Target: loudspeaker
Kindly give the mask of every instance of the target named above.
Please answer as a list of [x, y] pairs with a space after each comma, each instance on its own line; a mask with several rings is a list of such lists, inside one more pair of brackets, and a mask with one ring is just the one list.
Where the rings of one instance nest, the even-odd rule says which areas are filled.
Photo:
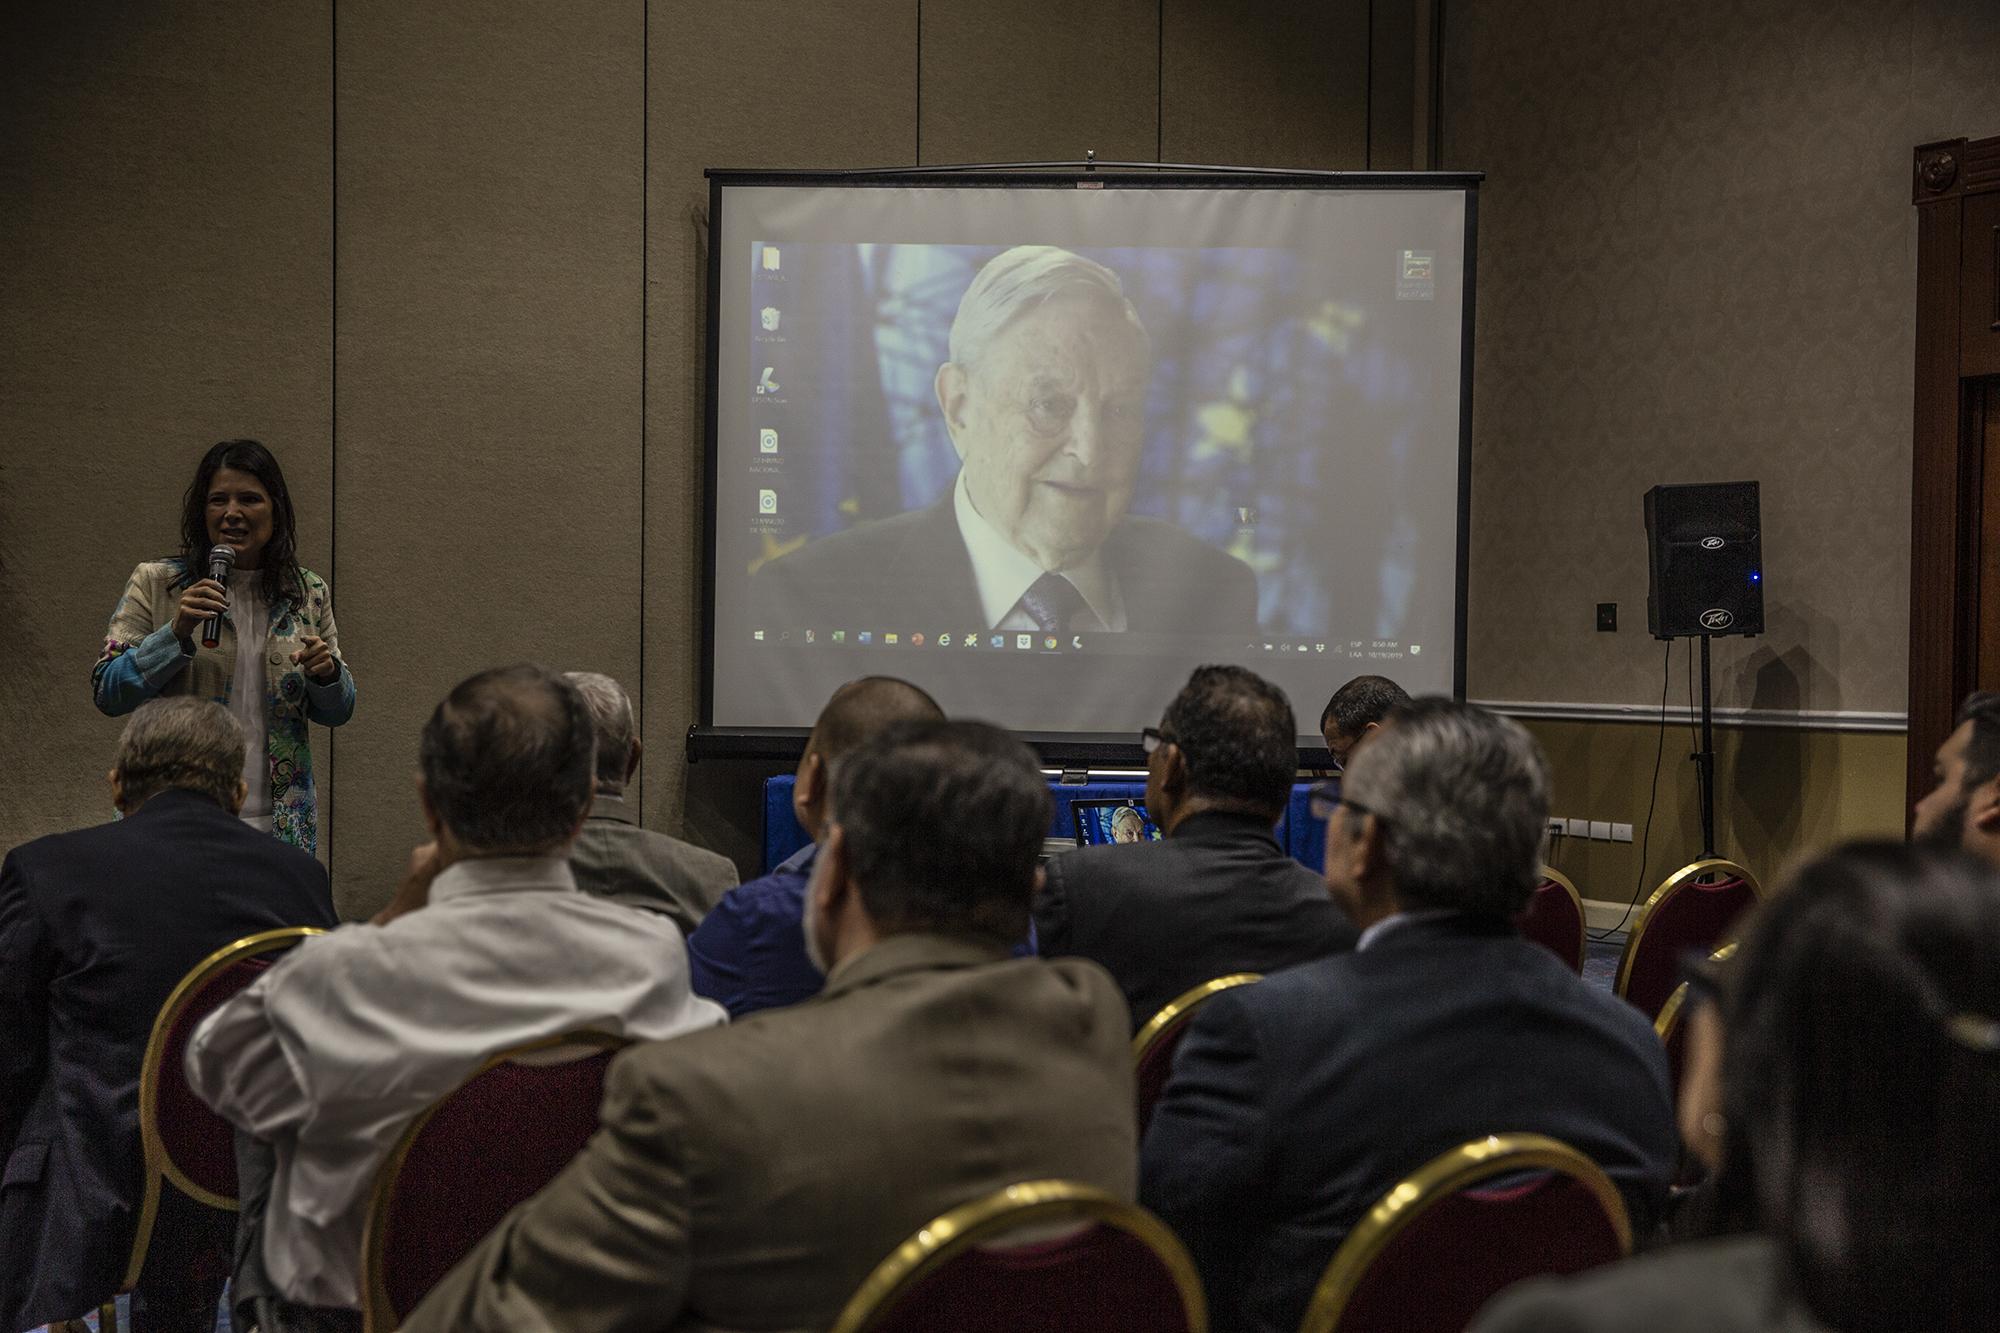
[[1649, 553], [1648, 625], [1654, 638], [1761, 634], [1764, 627], [1758, 482], [1657, 485], [1643, 496]]

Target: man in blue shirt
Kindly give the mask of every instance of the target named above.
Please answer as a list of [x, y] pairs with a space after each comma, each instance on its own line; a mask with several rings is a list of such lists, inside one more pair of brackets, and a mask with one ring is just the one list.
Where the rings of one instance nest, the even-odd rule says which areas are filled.
[[[808, 955], [802, 924], [803, 903], [818, 847], [812, 842], [764, 876], [729, 890], [687, 940], [694, 992], [723, 1005], [734, 1019], [760, 1010], [798, 1003], [820, 992], [825, 976]], [[832, 766], [845, 754], [896, 721], [945, 719], [941, 707], [921, 688], [893, 677], [871, 676], [851, 681], [837, 689], [818, 717], [797, 770], [793, 794], [793, 811], [801, 827], [816, 837], [823, 824]]]

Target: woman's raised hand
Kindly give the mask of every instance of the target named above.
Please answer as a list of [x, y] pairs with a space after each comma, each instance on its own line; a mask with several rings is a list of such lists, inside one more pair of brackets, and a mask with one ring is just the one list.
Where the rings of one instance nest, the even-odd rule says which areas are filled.
[[227, 591], [220, 582], [210, 579], [201, 579], [181, 593], [173, 624], [174, 634], [184, 643], [190, 642], [203, 621], [226, 612], [229, 606]]

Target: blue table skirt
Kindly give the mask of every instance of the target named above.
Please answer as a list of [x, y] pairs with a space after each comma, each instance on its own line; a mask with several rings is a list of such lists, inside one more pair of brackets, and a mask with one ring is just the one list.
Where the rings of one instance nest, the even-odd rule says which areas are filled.
[[[810, 838], [799, 826], [792, 810], [793, 776], [785, 775], [767, 779], [764, 794], [764, 871], [768, 871], [805, 846]], [[1295, 784], [1287, 812], [1277, 825], [1275, 836], [1288, 853], [1315, 872], [1323, 869], [1325, 829], [1322, 823], [1311, 818], [1307, 808], [1308, 795], [1314, 783]], [[1047, 836], [1074, 839], [1075, 829], [1070, 806], [1076, 800], [1143, 799], [1144, 782], [1108, 781], [1072, 786], [1050, 782], [1054, 813]]]

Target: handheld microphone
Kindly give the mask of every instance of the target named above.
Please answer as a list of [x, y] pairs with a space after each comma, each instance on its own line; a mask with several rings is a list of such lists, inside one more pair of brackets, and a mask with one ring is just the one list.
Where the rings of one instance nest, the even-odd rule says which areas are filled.
[[[236, 556], [234, 548], [227, 545], [219, 544], [212, 547], [208, 555], [208, 578], [226, 586], [229, 575], [232, 570]], [[200, 642], [203, 647], [213, 648], [219, 645], [221, 614], [216, 614], [203, 619], [200, 634]]]

